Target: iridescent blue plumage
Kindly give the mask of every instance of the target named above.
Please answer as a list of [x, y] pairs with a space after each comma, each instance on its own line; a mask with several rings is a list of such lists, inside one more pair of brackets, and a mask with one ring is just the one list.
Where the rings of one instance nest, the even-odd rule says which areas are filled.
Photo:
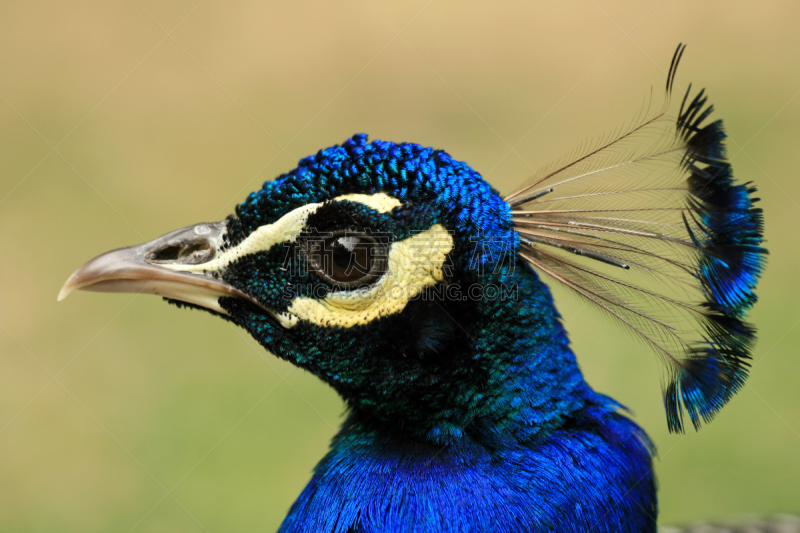
[[535, 445], [510, 442], [497, 450], [465, 439], [443, 448], [361, 427], [350, 419], [332, 444], [332, 450], [317, 466], [314, 477], [293, 506], [280, 531], [381, 532], [521, 532], [656, 532], [655, 484], [648, 451], [641, 430], [625, 417], [609, 413], [615, 406], [610, 402], [585, 410], [574, 421], [538, 440]]
[[[366, 140], [361, 134], [340, 146], [330, 148], [302, 161], [297, 169], [271, 183], [241, 206], [233, 227], [244, 234], [298, 206], [350, 192], [385, 192], [410, 204], [406, 227], [419, 229], [441, 221], [458, 235], [450, 283], [514, 285], [518, 298], [456, 305], [442, 301], [448, 311], [431, 319], [447, 322], [451, 318], [466, 324], [472, 336], [458, 344], [461, 354], [395, 371], [411, 383], [407, 388], [393, 384], [378, 392], [353, 382], [342, 368], [321, 369], [315, 359], [331, 356], [315, 349], [317, 332], [303, 332], [307, 345], [286, 346], [270, 321], [246, 320], [246, 328], [275, 353], [312, 370], [341, 392], [353, 411], [281, 530], [286, 531], [361, 531], [589, 531], [652, 531], [655, 527], [656, 503], [649, 443], [639, 427], [618, 413], [618, 404], [592, 391], [582, 378], [546, 286], [526, 264], [516, 259], [516, 241], [507, 204], [473, 170], [444, 153], [415, 145]], [[410, 331], [402, 315], [356, 328], [329, 332], [326, 347], [348, 345], [347, 366], [358, 360], [372, 377], [386, 372], [374, 355], [414, 349], [404, 345]], [[439, 375], [436, 384], [416, 383], [433, 374]], [[413, 313], [424, 302], [414, 302], [408, 310]]]
[[[296, 207], [352, 192], [384, 192], [407, 203], [390, 216], [405, 220], [404, 227], [414, 231], [440, 222], [457, 234], [449, 284], [514, 286], [516, 298], [463, 302], [412, 302], [406, 312], [363, 326], [324, 332], [326, 344], [319, 346], [319, 332], [310, 327], [287, 339], [284, 332], [237, 300], [226, 302], [230, 313], [272, 352], [314, 372], [335, 387], [350, 405], [351, 414], [310, 483], [290, 512], [281, 531], [589, 531], [655, 531], [656, 502], [650, 443], [639, 427], [620, 414], [617, 403], [591, 390], [582, 377], [547, 288], [529, 266], [516, 258], [517, 241], [507, 203], [473, 170], [442, 152], [414, 145], [374, 141], [358, 136], [303, 160], [295, 170], [269, 183], [240, 206], [233, 224], [235, 240]], [[424, 310], [430, 331], [453, 329], [444, 347], [461, 353], [427, 354], [410, 362], [391, 353], [412, 353], [428, 339], [414, 339], [408, 317]], [[381, 391], [352, 375], [368, 375], [372, 381], [390, 371], [396, 376], [390, 384], [380, 378]], [[346, 355], [324, 353], [337, 346], [347, 346]], [[451, 323], [451, 319], [467, 327], [469, 337]]]

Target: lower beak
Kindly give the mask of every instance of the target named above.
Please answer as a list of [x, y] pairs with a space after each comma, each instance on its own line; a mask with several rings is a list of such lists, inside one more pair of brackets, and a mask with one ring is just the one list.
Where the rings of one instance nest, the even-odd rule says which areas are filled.
[[[154, 294], [204, 307], [223, 314], [228, 314], [219, 304], [219, 297], [233, 297], [246, 300], [269, 312], [264, 306], [247, 294], [216, 277], [217, 272], [204, 272], [201, 266], [213, 260], [222, 244], [227, 222], [213, 223], [199, 224], [175, 231], [144, 244], [122, 248], [105, 253], [89, 261], [70, 276], [58, 295], [59, 302], [76, 290]], [[180, 269], [190, 265], [194, 267], [192, 273]]]

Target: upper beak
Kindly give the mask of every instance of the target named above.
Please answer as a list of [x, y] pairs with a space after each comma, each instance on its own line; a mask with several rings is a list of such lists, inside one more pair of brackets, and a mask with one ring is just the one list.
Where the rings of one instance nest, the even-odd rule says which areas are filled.
[[[267, 311], [271, 312], [252, 297], [214, 276], [215, 272], [207, 272], [201, 269], [203, 264], [213, 260], [223, 242], [223, 237], [226, 230], [226, 222], [198, 224], [169, 233], [150, 242], [111, 251], [90, 260], [70, 276], [58, 295], [59, 302], [76, 290], [107, 292], [149, 293], [197, 305], [225, 314], [228, 314], [219, 304], [219, 297], [237, 297], [248, 301]], [[193, 265], [192, 272], [184, 271], [187, 265]]]

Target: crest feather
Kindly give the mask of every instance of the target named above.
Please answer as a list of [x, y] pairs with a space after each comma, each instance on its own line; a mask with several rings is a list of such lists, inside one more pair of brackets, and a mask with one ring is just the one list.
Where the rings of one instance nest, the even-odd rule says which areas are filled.
[[667, 115], [676, 73], [685, 45], [678, 45], [667, 75], [665, 105], [652, 115], [648, 109], [631, 126], [613, 133], [576, 157], [541, 172], [532, 183], [505, 198], [512, 209], [514, 226], [520, 237], [519, 256], [537, 270], [566, 286], [632, 331], [654, 349], [668, 366], [664, 397], [669, 430], [682, 433], [684, 411], [696, 429], [711, 419], [745, 382], [756, 331], [742, 319], [757, 299], [754, 290], [765, 263], [766, 250], [762, 246], [763, 221], [753, 185], [736, 183], [726, 156], [722, 120], [706, 123], [713, 111], [703, 90], [693, 96], [690, 85], [675, 118]]

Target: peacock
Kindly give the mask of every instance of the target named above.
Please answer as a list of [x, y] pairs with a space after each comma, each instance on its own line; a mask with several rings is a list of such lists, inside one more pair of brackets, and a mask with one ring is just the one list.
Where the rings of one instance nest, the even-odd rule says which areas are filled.
[[765, 266], [763, 218], [753, 184], [736, 182], [725, 153], [725, 132], [703, 90], [672, 99], [676, 70], [686, 47], [680, 45], [668, 71], [663, 105], [648, 104], [630, 123], [543, 169], [517, 192], [503, 196], [469, 166], [443, 151], [414, 144], [372, 140], [362, 133], [301, 160], [296, 168], [254, 191], [222, 222], [196, 224], [145, 243], [108, 252], [86, 263], [68, 279], [58, 299], [76, 290], [157, 294], [178, 307], [202, 309], [247, 330], [270, 353], [312, 373], [336, 390], [347, 406], [346, 419], [280, 528], [280, 532], [656, 532], [658, 512], [653, 443], [617, 401], [592, 389], [584, 379], [546, 282], [562, 284], [636, 337], [663, 361], [662, 389], [668, 427], [673, 433], [707, 424], [745, 383], [757, 330], [744, 319], [756, 300], [755, 288]]

